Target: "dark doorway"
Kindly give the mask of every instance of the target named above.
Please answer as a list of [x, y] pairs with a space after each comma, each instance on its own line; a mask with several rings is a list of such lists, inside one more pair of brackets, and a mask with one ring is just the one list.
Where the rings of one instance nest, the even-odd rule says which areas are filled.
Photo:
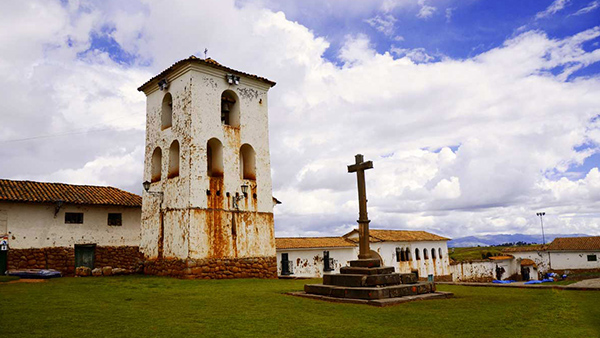
[[282, 253], [281, 256], [281, 275], [288, 275], [292, 274], [292, 272], [290, 268], [290, 262], [288, 257], [288, 253]]
[[7, 269], [7, 255], [8, 251], [0, 251], [0, 275], [4, 275]]
[[88, 267], [92, 270], [94, 268], [95, 258], [95, 250], [96, 244], [87, 244], [83, 245], [75, 245], [75, 268], [82, 266]]

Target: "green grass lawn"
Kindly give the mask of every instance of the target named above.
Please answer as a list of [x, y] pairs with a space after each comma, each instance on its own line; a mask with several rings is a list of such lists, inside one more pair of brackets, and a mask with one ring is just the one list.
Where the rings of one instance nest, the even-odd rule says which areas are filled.
[[588, 291], [538, 290], [510, 288], [474, 287], [439, 285], [439, 290], [455, 292], [455, 298], [415, 302], [384, 308], [378, 308], [361, 305], [331, 303], [283, 295], [284, 292], [302, 290], [304, 284], [316, 280], [181, 280], [163, 277], [135, 276], [99, 278], [60, 278], [41, 283], [0, 283], [0, 337], [171, 337], [196, 336], [202, 337], [237, 336], [330, 337], [521, 337], [600, 337], [600, 292]]
[[485, 254], [489, 252], [493, 256], [502, 255], [502, 250], [507, 247], [493, 246], [487, 247], [465, 247], [449, 248], [450, 253], [449, 254], [450, 258], [458, 262], [464, 261], [468, 261], [479, 260], [483, 259], [482, 254], [486, 255]]

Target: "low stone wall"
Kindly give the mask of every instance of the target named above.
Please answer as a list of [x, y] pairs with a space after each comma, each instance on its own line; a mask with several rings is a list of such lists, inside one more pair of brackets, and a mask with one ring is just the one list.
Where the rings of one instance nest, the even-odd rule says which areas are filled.
[[59, 271], [64, 275], [73, 275], [75, 270], [75, 262], [74, 249], [66, 247], [56, 247], [52, 248], [13, 249], [8, 250], [8, 270], [37, 269], [54, 269]]
[[248, 278], [257, 278], [272, 279], [277, 278], [277, 266], [276, 257], [257, 257], [253, 258], [206, 259], [185, 259], [187, 260], [175, 259], [147, 260], [144, 264], [144, 274], [164, 276], [170, 276], [182, 278], [215, 279]]
[[135, 246], [106, 246], [102, 247], [96, 247], [95, 254], [95, 268], [100, 268], [109, 266], [113, 268], [118, 268], [125, 269], [131, 272], [141, 273], [143, 269], [144, 255], [139, 251], [139, 247]]
[[[13, 249], [8, 250], [8, 270], [35, 269], [54, 269], [60, 271], [65, 276], [72, 276], [75, 272], [75, 253], [74, 248], [68, 247], [51, 247], [47, 248]], [[95, 249], [95, 267], [101, 267], [108, 266], [125, 269], [130, 272], [141, 272], [143, 261], [143, 256], [139, 251], [139, 247], [135, 246], [122, 246], [118, 247], [106, 246], [97, 246]]]

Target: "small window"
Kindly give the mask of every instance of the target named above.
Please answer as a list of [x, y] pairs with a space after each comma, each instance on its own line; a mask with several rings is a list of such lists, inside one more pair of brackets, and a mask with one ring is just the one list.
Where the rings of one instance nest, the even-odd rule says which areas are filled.
[[441, 260], [442, 256], [442, 250], [440, 247], [438, 250], [438, 255], [439, 253], [438, 258], [440, 258]]
[[402, 249], [398, 247], [396, 249], [396, 261], [399, 262], [404, 261], [404, 253]]
[[419, 249], [417, 249], [419, 248], [415, 249], [415, 258], [416, 260], [420, 260], [420, 258]]
[[109, 213], [108, 216], [108, 225], [111, 226], [122, 226], [122, 214], [120, 213]]
[[428, 251], [427, 249], [423, 249], [423, 259], [427, 260], [428, 258], [429, 260]]
[[431, 255], [432, 259], [436, 259], [436, 255], [435, 250], [433, 247], [431, 250]]
[[256, 155], [254, 149], [248, 144], [243, 144], [240, 149], [240, 173], [242, 179], [246, 179], [255, 180], [256, 178]]
[[221, 100], [221, 120], [222, 124], [231, 126], [235, 127], [239, 127], [240, 123], [240, 116], [238, 98], [234, 92], [230, 90], [226, 90], [226, 91], [222, 93]]
[[213, 177], [222, 177], [224, 172], [223, 159], [223, 147], [221, 142], [215, 138], [211, 138], [207, 143], [207, 168], [208, 176]]
[[172, 105], [173, 107], [172, 97], [170, 93], [167, 93], [163, 98], [161, 114], [161, 127], [163, 130], [171, 127], [172, 125]]
[[587, 261], [597, 261], [597, 255], [587, 255]]
[[179, 170], [180, 150], [179, 143], [177, 140], [173, 141], [169, 149], [169, 161], [168, 178], [171, 178], [179, 176]]
[[76, 213], [68, 212], [66, 213], [65, 214], [65, 223], [68, 224], [83, 224], [83, 213]]
[[412, 259], [411, 254], [409, 248], [406, 248], [405, 251], [405, 257], [407, 261], [411, 261]]
[[162, 152], [160, 147], [156, 147], [152, 155], [151, 162], [151, 182], [157, 182], [161, 180], [162, 164]]

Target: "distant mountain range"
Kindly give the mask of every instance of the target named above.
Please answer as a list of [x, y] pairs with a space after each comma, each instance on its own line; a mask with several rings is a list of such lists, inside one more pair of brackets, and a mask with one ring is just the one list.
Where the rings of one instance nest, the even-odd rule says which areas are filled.
[[[448, 242], [448, 247], [465, 247], [488, 246], [493, 246], [508, 243], [512, 243], [521, 242], [543, 244], [542, 235], [510, 234], [499, 234], [497, 235], [490, 235], [470, 236], [453, 239]], [[585, 234], [545, 234], [546, 243], [550, 243], [555, 237], [575, 237], [590, 236]]]

